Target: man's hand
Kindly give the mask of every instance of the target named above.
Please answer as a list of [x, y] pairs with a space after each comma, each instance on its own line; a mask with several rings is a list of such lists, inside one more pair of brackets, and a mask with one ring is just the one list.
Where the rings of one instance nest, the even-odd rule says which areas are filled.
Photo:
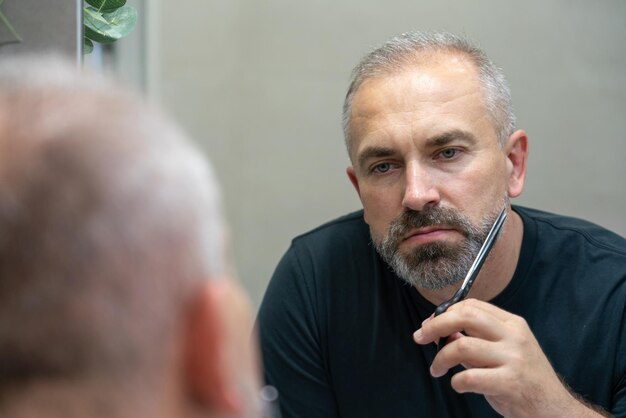
[[446, 374], [450, 368], [460, 364], [467, 369], [452, 376], [451, 385], [458, 393], [471, 392], [483, 394], [492, 407], [499, 413], [507, 417], [597, 417], [601, 416], [577, 400], [561, 382], [524, 319], [484, 302], [473, 299], [468, 299], [450, 307], [444, 314], [427, 319], [413, 337], [418, 344], [428, 344], [450, 335], [448, 342], [435, 357], [430, 370], [433, 377], [440, 377]]

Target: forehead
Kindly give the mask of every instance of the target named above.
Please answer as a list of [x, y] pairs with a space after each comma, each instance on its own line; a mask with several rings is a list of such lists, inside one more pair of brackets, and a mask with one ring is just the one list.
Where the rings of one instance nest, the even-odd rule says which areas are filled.
[[[412, 107], [416, 101], [437, 99], [442, 100], [453, 100], [468, 93], [481, 90], [480, 81], [476, 67], [467, 58], [458, 55], [440, 54], [433, 54], [417, 63], [406, 65], [397, 71], [378, 77], [374, 77], [364, 80], [353, 99], [353, 109], [367, 110], [367, 104], [389, 104], [389, 100], [395, 100], [394, 104]], [[376, 100], [371, 100], [372, 96], [376, 96]], [[381, 98], [384, 102], [380, 103]]]
[[361, 85], [354, 96], [350, 116], [350, 131], [353, 144], [351, 154], [362, 138], [376, 132], [389, 133], [388, 129], [403, 126], [424, 135], [437, 135], [441, 129], [456, 129], [471, 130], [484, 123], [488, 116], [484, 102], [484, 96], [477, 68], [469, 59], [462, 55], [445, 53], [434, 53], [398, 71], [384, 76], [366, 79]]

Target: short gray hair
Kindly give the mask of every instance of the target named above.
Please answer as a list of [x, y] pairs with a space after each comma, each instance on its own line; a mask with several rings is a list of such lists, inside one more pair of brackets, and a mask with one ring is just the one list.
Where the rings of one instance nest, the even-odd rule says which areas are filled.
[[209, 164], [176, 125], [155, 108], [100, 77], [80, 74], [75, 67], [56, 58], [5, 58], [0, 65], [0, 263], [0, 375], [0, 389], [42, 377], [71, 379], [77, 376], [110, 376], [118, 372], [129, 376], [159, 372], [170, 336], [178, 330], [184, 309], [203, 278], [221, 276], [225, 268], [225, 243], [219, 191]]
[[480, 79], [484, 92], [485, 104], [500, 143], [502, 146], [515, 129], [515, 116], [512, 108], [510, 90], [502, 70], [493, 63], [482, 50], [468, 41], [455, 35], [444, 32], [408, 32], [394, 37], [365, 56], [353, 70], [350, 85], [346, 95], [343, 107], [343, 131], [349, 154], [351, 148], [350, 115], [354, 96], [362, 84], [367, 79], [387, 76], [404, 69], [418, 62], [421, 55], [434, 52], [450, 52], [464, 55], [470, 58], [478, 70]]

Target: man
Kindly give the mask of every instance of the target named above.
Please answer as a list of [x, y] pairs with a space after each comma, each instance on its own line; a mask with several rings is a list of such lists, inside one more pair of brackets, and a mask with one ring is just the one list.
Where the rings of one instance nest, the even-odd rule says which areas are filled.
[[[284, 417], [492, 417], [591, 417], [609, 413], [626, 417], [626, 240], [591, 223], [510, 205], [509, 200], [523, 192], [529, 141], [525, 132], [515, 128], [508, 87], [500, 70], [478, 48], [450, 34], [411, 33], [397, 36], [365, 57], [355, 70], [344, 104], [344, 132], [352, 165], [346, 171], [363, 205], [363, 211], [344, 216], [297, 238], [279, 264], [266, 293], [258, 318], [266, 377], [280, 392]], [[452, 297], [459, 287], [501, 209], [508, 211], [506, 222], [467, 299], [451, 306], [444, 314], [434, 317], [435, 308]], [[433, 343], [448, 336], [447, 343], [439, 352]]]
[[0, 73], [0, 416], [5, 417], [253, 417], [258, 415], [256, 358], [249, 342], [250, 320], [248, 304], [226, 263], [224, 235], [217, 187], [208, 164], [187, 142], [183, 134], [156, 111], [99, 79], [79, 75], [58, 60], [22, 59], [4, 61]]

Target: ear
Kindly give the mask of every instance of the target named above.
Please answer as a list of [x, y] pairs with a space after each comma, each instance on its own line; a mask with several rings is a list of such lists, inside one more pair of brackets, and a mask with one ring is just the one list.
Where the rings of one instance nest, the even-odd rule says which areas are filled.
[[346, 170], [347, 175], [356, 191], [360, 198], [360, 190], [359, 186], [358, 179], [356, 176], [353, 166], [348, 166]]
[[220, 410], [227, 413], [233, 413], [239, 410], [240, 401], [235, 390], [233, 390], [232, 373], [228, 368], [228, 363], [224, 361], [227, 338], [223, 311], [224, 295], [227, 291], [225, 288], [227, 280], [210, 280], [203, 284], [201, 289], [195, 297], [188, 315], [186, 339], [186, 352], [185, 361], [187, 385], [191, 396], [195, 402], [209, 409]]
[[522, 193], [524, 186], [527, 167], [528, 151], [528, 138], [526, 133], [522, 130], [518, 130], [510, 136], [505, 145], [505, 150], [507, 158], [508, 192], [509, 197], [517, 197]]
[[[361, 196], [360, 190], [359, 181], [355, 173], [353, 166], [349, 166], [348, 168], [347, 166], [346, 172], [362, 203], [363, 203], [363, 199], [362, 201]], [[368, 217], [368, 213], [365, 209], [365, 206], [364, 209], [364, 213], [363, 217], [365, 222], [369, 224]]]

